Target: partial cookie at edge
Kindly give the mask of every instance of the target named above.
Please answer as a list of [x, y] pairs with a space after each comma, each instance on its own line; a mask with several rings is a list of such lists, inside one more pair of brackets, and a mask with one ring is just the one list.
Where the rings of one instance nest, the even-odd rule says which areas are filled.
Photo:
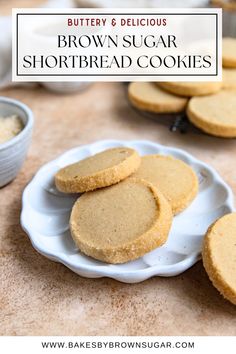
[[236, 305], [236, 213], [231, 213], [222, 217], [210, 226], [205, 236], [203, 243], [202, 256], [204, 268], [213, 284], [222, 295], [228, 300]]
[[236, 38], [225, 37], [222, 41], [222, 59], [223, 67], [228, 68], [236, 68]]
[[225, 89], [215, 94], [210, 96], [200, 97], [195, 97], [191, 98], [187, 107], [187, 115], [190, 121], [196, 126], [200, 129], [209, 134], [220, 137], [228, 138], [232, 138], [236, 137], [236, 90], [227, 90]]
[[219, 91], [222, 87], [222, 82], [158, 82], [157, 85], [171, 93], [174, 94], [186, 97], [199, 96], [210, 95], [214, 93]]

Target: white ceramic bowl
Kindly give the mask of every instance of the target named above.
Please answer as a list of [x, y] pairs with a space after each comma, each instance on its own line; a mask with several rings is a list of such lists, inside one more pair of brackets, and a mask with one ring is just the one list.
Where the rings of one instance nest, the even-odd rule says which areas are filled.
[[19, 116], [23, 123], [24, 127], [22, 131], [17, 135], [13, 138], [4, 143], [0, 144], [0, 187], [2, 187], [10, 182], [15, 178], [19, 171], [24, 161], [28, 148], [31, 139], [31, 135], [33, 126], [33, 114], [31, 110], [24, 104], [16, 100], [0, 96], [0, 116], [8, 116], [15, 115]]
[[[56, 159], [43, 166], [38, 172], [23, 193], [23, 205], [21, 217], [21, 225], [29, 236], [33, 246], [38, 252], [51, 259], [62, 263], [75, 272], [83, 276], [93, 278], [106, 276], [123, 282], [132, 283], [139, 282], [156, 275], [161, 276], [173, 276], [183, 272], [199, 260], [201, 255], [201, 243], [209, 225], [221, 216], [231, 212], [233, 208], [233, 195], [231, 190], [213, 168], [182, 150], [142, 140], [132, 141], [106, 140], [72, 149], [68, 151]], [[151, 154], [158, 154], [171, 155], [182, 160], [190, 165], [195, 171], [199, 179], [199, 193], [191, 205], [179, 215], [175, 216], [168, 240], [165, 245], [156, 249], [134, 261], [115, 265], [101, 262], [86, 256], [77, 249], [70, 234], [69, 227], [69, 221], [71, 209], [78, 196], [59, 193], [56, 189], [54, 183], [54, 176], [57, 171], [64, 166], [97, 153], [103, 150], [118, 146], [126, 146], [134, 148], [142, 155]]]
[[88, 88], [92, 83], [90, 82], [43, 82], [42, 85], [43, 86], [49, 90], [56, 93], [63, 94], [72, 94], [81, 91], [81, 92]]

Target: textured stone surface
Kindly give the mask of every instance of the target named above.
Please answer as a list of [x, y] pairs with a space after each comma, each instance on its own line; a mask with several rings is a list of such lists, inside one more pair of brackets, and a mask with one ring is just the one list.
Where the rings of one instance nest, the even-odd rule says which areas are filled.
[[171, 278], [154, 278], [139, 284], [127, 285], [108, 279], [85, 279], [74, 274], [63, 266], [48, 260], [35, 251], [19, 224], [22, 190], [40, 166], [68, 149], [78, 145], [106, 138], [131, 139], [150, 139], [154, 141], [183, 148], [214, 166], [236, 192], [236, 170], [231, 168], [235, 160], [236, 140], [223, 140], [201, 135], [182, 135], [170, 133], [166, 128], [142, 117], [129, 107], [126, 97], [126, 86], [118, 83], [97, 83], [81, 94], [76, 95], [58, 96], [40, 88], [34, 90], [18, 89], [5, 90], [0, 94], [19, 99], [31, 107], [35, 115], [35, 126], [33, 138], [28, 157], [20, 173], [14, 182], [0, 190], [0, 214], [1, 286], [1, 313], [3, 320], [0, 332], [6, 335], [142, 335], [236, 335], [236, 308], [222, 298], [212, 286], [200, 262], [182, 275]]
[[[97, 83], [81, 94], [60, 96], [48, 92], [42, 88], [32, 90], [20, 88], [0, 91], [0, 95], [16, 98], [29, 105], [35, 114], [35, 126], [33, 139], [27, 159], [20, 173], [13, 183], [0, 190], [0, 283], [1, 335], [236, 335], [236, 308], [221, 297], [211, 284], [200, 262], [180, 276], [169, 278], [153, 278], [139, 284], [123, 284], [106, 278], [94, 280], [80, 277], [61, 265], [44, 258], [33, 249], [26, 235], [22, 230], [19, 224], [22, 191], [39, 167], [72, 147], [106, 138], [129, 139], [149, 139], [157, 142], [182, 148], [215, 167], [236, 192], [236, 171], [235, 167], [236, 140], [218, 139], [204, 135], [190, 134], [184, 135], [170, 133], [167, 128], [143, 117], [130, 108], [126, 98], [126, 86], [118, 83]], [[12, 7], [21, 7], [20, 1], [4, 1], [0, 3], [7, 6], [12, 3]]]

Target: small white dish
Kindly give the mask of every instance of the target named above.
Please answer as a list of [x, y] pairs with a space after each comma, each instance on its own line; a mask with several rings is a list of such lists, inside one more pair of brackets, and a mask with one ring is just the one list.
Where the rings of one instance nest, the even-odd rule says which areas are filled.
[[43, 86], [49, 90], [49, 91], [60, 94], [70, 94], [81, 92], [87, 89], [92, 83], [90, 82], [43, 82], [42, 85]]
[[[70, 150], [41, 168], [26, 188], [23, 194], [23, 205], [21, 217], [21, 225], [28, 235], [34, 248], [40, 253], [53, 260], [60, 262], [81, 276], [92, 278], [109, 277], [123, 282], [132, 283], [139, 282], [154, 276], [172, 276], [180, 274], [189, 268], [200, 259], [202, 239], [209, 225], [222, 215], [233, 211], [233, 195], [231, 190], [214, 169], [182, 150], [157, 144], [152, 142], [139, 140], [133, 141], [105, 140]], [[196, 172], [199, 178], [199, 193], [193, 202], [186, 210], [175, 217], [167, 243], [163, 246], [134, 261], [117, 265], [107, 264], [93, 259], [82, 254], [76, 247], [71, 237], [69, 229], [69, 219], [72, 206], [78, 195], [65, 195], [57, 191], [54, 184], [54, 174], [64, 166], [109, 148], [117, 146], [128, 146], [136, 149], [141, 155], [152, 154], [157, 154], [171, 155], [182, 160], [190, 165]]]
[[14, 179], [18, 173], [25, 159], [26, 154], [31, 140], [32, 131], [33, 127], [33, 114], [31, 110], [24, 104], [19, 101], [9, 98], [0, 96], [0, 116], [8, 116], [17, 115], [22, 121], [24, 127], [20, 133], [11, 139], [4, 143], [0, 144], [0, 187], [3, 187]]

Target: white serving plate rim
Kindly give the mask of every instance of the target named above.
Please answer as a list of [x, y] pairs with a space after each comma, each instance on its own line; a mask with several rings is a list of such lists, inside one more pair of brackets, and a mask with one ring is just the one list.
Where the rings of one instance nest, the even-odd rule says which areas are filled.
[[[185, 270], [189, 268], [197, 262], [201, 258], [195, 251], [185, 256], [186, 258], [172, 265], [154, 265], [143, 269], [135, 270], [127, 270], [123, 269], [121, 270], [113, 269], [113, 266], [117, 267], [118, 265], [106, 264], [98, 266], [78, 263], [72, 260], [70, 260], [68, 256], [60, 252], [50, 252], [37, 241], [37, 233], [28, 228], [26, 220], [27, 218], [27, 209], [29, 208], [27, 198], [27, 194], [33, 184], [36, 183], [37, 175], [45, 169], [61, 160], [68, 154], [70, 154], [76, 151], [80, 148], [86, 148], [93, 147], [97, 145], [108, 144], [138, 144], [147, 144], [156, 148], [160, 148], [165, 150], [165, 153], [177, 153], [185, 157], [192, 162], [200, 165], [207, 170], [211, 172], [214, 177], [214, 179], [224, 187], [227, 193], [227, 198], [224, 204], [226, 206], [232, 211], [234, 210], [234, 199], [232, 190], [214, 169], [205, 163], [183, 150], [178, 148], [166, 146], [147, 140], [117, 140], [101, 140], [94, 143], [78, 146], [67, 151], [53, 160], [47, 163], [40, 168], [37, 173], [26, 187], [23, 193], [22, 200], [22, 210], [20, 219], [22, 228], [28, 236], [34, 248], [41, 254], [52, 260], [59, 262], [63, 264], [74, 271], [75, 269], [83, 272], [83, 276], [89, 275], [92, 277], [102, 277], [104, 276], [114, 278], [122, 278], [127, 280], [137, 278], [142, 275], [146, 275], [145, 279], [155, 275], [160, 276], [167, 276], [165, 273], [172, 270], [174, 266], [176, 273], [180, 273], [183, 266]], [[90, 274], [92, 271], [93, 275]]]

